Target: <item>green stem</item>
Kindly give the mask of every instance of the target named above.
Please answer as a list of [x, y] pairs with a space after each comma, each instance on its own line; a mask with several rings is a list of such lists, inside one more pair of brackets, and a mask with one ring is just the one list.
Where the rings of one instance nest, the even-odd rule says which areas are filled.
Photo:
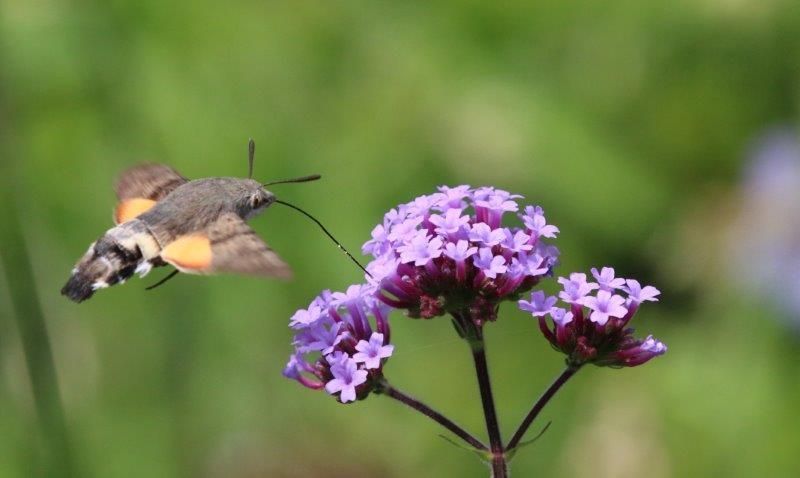
[[44, 476], [70, 477], [74, 475], [71, 455], [52, 351], [45, 322], [38, 299], [28, 252], [17, 215], [15, 201], [10, 197], [13, 188], [7, 186], [1, 195], [3, 206], [0, 221], [4, 225], [0, 230], [0, 254], [13, 309], [21, 339], [38, 419], [40, 433], [45, 447], [45, 458], [42, 462]]

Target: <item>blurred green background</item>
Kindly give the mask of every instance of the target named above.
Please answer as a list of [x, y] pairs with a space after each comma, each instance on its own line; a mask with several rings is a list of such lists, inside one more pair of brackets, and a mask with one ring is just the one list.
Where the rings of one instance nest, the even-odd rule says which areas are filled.
[[[41, 304], [54, 354], [75, 477], [485, 477], [489, 473], [474, 456], [443, 441], [437, 424], [380, 396], [347, 407], [280, 376], [291, 346], [287, 319], [323, 288], [341, 289], [360, 280], [360, 273], [306, 218], [276, 206], [252, 225], [296, 270], [290, 283], [238, 277], [179, 277], [156, 291], [143, 291], [166, 271], [103, 292], [79, 306], [58, 295], [76, 258], [111, 224], [113, 178], [139, 160], [166, 162], [190, 178], [246, 174], [246, 139], [257, 140], [256, 176], [264, 181], [319, 172], [325, 179], [315, 184], [274, 186], [277, 194], [315, 214], [355, 253], [387, 209], [443, 184], [493, 185], [523, 194], [561, 228], [562, 274], [606, 264], [663, 290], [662, 302], [642, 308], [636, 319], [641, 334], [653, 333], [671, 347], [667, 355], [639, 368], [622, 370], [586, 368], [548, 405], [533, 432], [552, 419], [547, 435], [512, 461], [513, 476], [608, 477], [800, 477], [800, 379], [796, 310], [779, 306], [776, 290], [759, 288], [749, 271], [768, 252], [787, 264], [774, 242], [756, 240], [775, 231], [759, 223], [796, 224], [800, 202], [781, 200], [756, 209], [747, 183], [753, 142], [774, 126], [796, 123], [800, 85], [800, 4], [790, 0], [456, 2], [289, 2], [0, 0], [0, 152], [6, 212], [15, 211], [23, 233], [36, 280], [22, 289]], [[478, 395], [467, 347], [457, 339], [447, 320], [415, 321], [393, 315], [395, 354], [385, 369], [392, 382], [485, 437]], [[0, 281], [0, 478], [51, 474], [41, 463], [49, 440], [39, 430], [19, 327], [7, 291], [25, 275], [7, 263]], [[545, 343], [530, 317], [508, 304], [486, 334], [503, 435], [509, 436], [536, 396], [562, 368], [562, 358]], [[782, 228], [786, 243], [800, 247], [798, 228]], [[12, 240], [4, 244], [6, 257], [21, 257]]]

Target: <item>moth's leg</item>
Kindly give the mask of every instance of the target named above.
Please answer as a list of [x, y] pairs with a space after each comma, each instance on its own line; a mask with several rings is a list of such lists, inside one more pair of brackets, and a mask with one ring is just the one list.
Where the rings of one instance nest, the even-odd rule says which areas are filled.
[[146, 290], [152, 290], [162, 285], [177, 275], [180, 271], [176, 269], [175, 269], [168, 275], [156, 283], [150, 286], [146, 287], [145, 291]]

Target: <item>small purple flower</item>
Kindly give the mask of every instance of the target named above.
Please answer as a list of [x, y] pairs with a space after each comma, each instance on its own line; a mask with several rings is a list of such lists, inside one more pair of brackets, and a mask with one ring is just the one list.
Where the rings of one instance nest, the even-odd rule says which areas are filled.
[[552, 270], [559, 262], [560, 251], [556, 246], [542, 242], [537, 240], [533, 253], [543, 259], [543, 264]]
[[312, 302], [310, 306], [316, 306], [323, 310], [323, 311], [327, 309], [331, 306], [333, 294], [330, 290], [326, 289], [321, 292]]
[[460, 240], [456, 243], [447, 243], [445, 247], [445, 255], [457, 262], [465, 260], [476, 253], [479, 249], [476, 247], [470, 247], [468, 241], [464, 240]]
[[387, 230], [391, 228], [390, 226], [396, 225], [402, 223], [408, 216], [407, 205], [402, 205], [397, 208], [393, 208], [384, 215], [384, 226]]
[[605, 325], [610, 317], [622, 318], [627, 314], [628, 310], [623, 306], [625, 299], [618, 295], [614, 295], [610, 292], [605, 290], [599, 290], [596, 297], [589, 296], [582, 299], [582, 304], [587, 307], [593, 310], [590, 317], [590, 320], [600, 325]]
[[309, 374], [313, 372], [313, 368], [304, 360], [302, 354], [296, 353], [291, 356], [289, 361], [283, 371], [283, 375], [287, 378], [295, 380], [307, 387], [315, 390], [323, 388], [325, 384], [321, 381], [310, 378], [303, 374]]
[[341, 323], [336, 323], [329, 327], [319, 326], [311, 330], [311, 335], [316, 340], [308, 344], [308, 349], [321, 351], [323, 355], [331, 353], [334, 349], [345, 336], [345, 334], [340, 334]]
[[470, 247], [470, 243], [465, 240], [460, 240], [456, 243], [448, 242], [445, 247], [444, 254], [455, 262], [456, 266], [456, 278], [458, 282], [464, 282], [466, 279], [467, 271], [466, 260], [478, 251], [478, 247]]
[[512, 235], [511, 230], [504, 230], [506, 237], [502, 245], [509, 250], [516, 253], [531, 251], [534, 247], [530, 242], [531, 236], [522, 231], [517, 231]]
[[521, 196], [513, 196], [508, 192], [500, 190], [496, 190], [488, 191], [482, 190], [475, 193], [475, 201], [474, 206], [476, 213], [476, 218], [480, 221], [484, 222], [492, 228], [499, 228], [502, 221], [502, 217], [505, 212], [516, 212], [519, 208], [518, 204], [511, 198]]
[[523, 274], [531, 276], [539, 276], [547, 273], [551, 267], [546, 260], [537, 254], [529, 255], [520, 250], [517, 256], [513, 259], [513, 263], [518, 263]]
[[495, 256], [490, 248], [481, 248], [478, 253], [478, 257], [474, 259], [474, 265], [482, 271], [486, 277], [493, 279], [497, 277], [498, 274], [504, 273], [508, 269], [505, 258], [499, 255]]
[[585, 273], [571, 273], [569, 279], [561, 277], [557, 280], [563, 287], [563, 291], [559, 293], [559, 297], [565, 302], [570, 303], [578, 303], [588, 294], [599, 287], [594, 283], [587, 282]]
[[470, 220], [469, 216], [462, 216], [461, 210], [453, 208], [454, 209], [448, 209], [443, 216], [436, 214], [431, 215], [429, 219], [430, 223], [436, 226], [435, 231], [443, 236], [457, 239], [461, 237], [461, 233], [468, 224]]
[[341, 393], [339, 398], [342, 403], [347, 403], [356, 399], [356, 387], [366, 382], [368, 374], [367, 370], [358, 370], [356, 360], [347, 358], [343, 361], [332, 366], [330, 370], [334, 378], [325, 384], [326, 391], [330, 394]]
[[440, 197], [438, 193], [430, 195], [424, 195], [416, 198], [408, 204], [408, 210], [411, 215], [417, 215], [427, 217], [432, 209], [436, 207], [437, 203], [440, 201]]
[[523, 198], [523, 195], [513, 194], [504, 190], [491, 187], [480, 187], [475, 190], [474, 195], [475, 202], [482, 201], [489, 201], [492, 197], [496, 197], [504, 201], [509, 200]]
[[288, 378], [293, 379], [298, 379], [302, 376], [301, 373], [303, 370], [302, 364], [306, 363], [302, 359], [302, 354], [296, 354], [291, 355], [289, 360], [286, 365], [283, 371], [283, 375]]
[[372, 230], [371, 235], [372, 239], [365, 243], [362, 248], [362, 252], [365, 254], [369, 254], [380, 255], [386, 252], [386, 251], [390, 246], [385, 225], [379, 224]]
[[525, 213], [520, 216], [527, 228], [532, 232], [534, 237], [555, 238], [559, 231], [557, 227], [553, 225], [547, 225], [544, 213], [541, 207], [529, 206], [525, 208]]
[[489, 210], [509, 212], [518, 211], [518, 206], [516, 202], [508, 199], [508, 195], [495, 194], [488, 196], [487, 199], [474, 201], [476, 206], [485, 208]]
[[543, 316], [549, 314], [557, 301], [557, 297], [553, 296], [547, 297], [543, 291], [536, 291], [531, 293], [531, 301], [520, 300], [518, 303], [521, 310], [531, 312], [534, 317]]
[[625, 283], [625, 279], [619, 278], [615, 278], [615, 272], [613, 268], [607, 267], [603, 267], [600, 272], [595, 268], [591, 268], [591, 272], [598, 284], [601, 290], [612, 291], [621, 288]]
[[340, 367], [345, 365], [345, 364], [350, 358], [349, 354], [340, 350], [336, 350], [331, 353], [324, 358], [331, 367]]
[[442, 239], [438, 237], [430, 238], [425, 231], [419, 231], [408, 243], [397, 248], [397, 250], [400, 254], [400, 262], [405, 263], [413, 262], [417, 266], [424, 266], [432, 259], [439, 257], [442, 253], [442, 247], [443, 243]]
[[650, 334], [643, 342], [640, 346], [642, 350], [653, 353], [659, 355], [664, 354], [667, 350], [667, 346], [663, 343], [653, 338]]
[[369, 274], [366, 278], [370, 283], [375, 284], [380, 283], [385, 278], [394, 272], [400, 262], [398, 258], [393, 254], [385, 254], [370, 262], [366, 267]]
[[415, 216], [404, 220], [400, 224], [395, 224], [391, 229], [387, 237], [389, 241], [395, 242], [400, 241], [405, 241], [407, 238], [415, 236], [418, 226], [423, 222], [424, 218], [421, 216]]
[[644, 341], [638, 340], [634, 340], [626, 347], [614, 353], [611, 360], [614, 365], [621, 363], [626, 366], [636, 366], [645, 363], [653, 358], [664, 354], [667, 350], [667, 346], [650, 335]]
[[359, 341], [354, 348], [359, 352], [353, 355], [354, 360], [359, 363], [364, 363], [367, 369], [376, 369], [380, 367], [381, 363], [381, 359], [390, 357], [394, 349], [394, 345], [384, 345], [384, 335], [376, 332], [373, 333], [368, 342], [364, 340]]
[[658, 301], [657, 296], [660, 295], [660, 291], [654, 287], [650, 286], [646, 286], [642, 288], [639, 282], [632, 279], [625, 280], [626, 286], [621, 289], [629, 294], [629, 299], [636, 304], [647, 301]]
[[354, 303], [363, 300], [363, 294], [365, 289], [361, 288], [367, 288], [370, 286], [358, 285], [352, 285], [347, 288], [346, 292], [332, 292], [330, 304], [335, 307], [342, 306], [348, 306]]
[[506, 237], [505, 231], [502, 229], [493, 229], [488, 225], [484, 223], [475, 223], [469, 233], [469, 239], [474, 242], [481, 243], [485, 246], [489, 247], [497, 245], [504, 241]]
[[[535, 313], [538, 318], [540, 331], [553, 346], [567, 355], [567, 362], [573, 366], [591, 363], [599, 366], [630, 367], [640, 365], [667, 351], [666, 346], [649, 335], [644, 341], [633, 337], [633, 329], [626, 326], [638, 310], [636, 297], [644, 293], [637, 281], [627, 279], [628, 287], [619, 287], [622, 291], [631, 294], [626, 298], [603, 289], [598, 290], [597, 284], [586, 283], [586, 274], [572, 273], [569, 280], [562, 278], [559, 281], [565, 289], [559, 295], [568, 308], [555, 307], [553, 302], [545, 302], [544, 293], [532, 298], [532, 303], [520, 302], [520, 309]], [[614, 274], [595, 273], [599, 281], [609, 284]], [[552, 321], [552, 328], [548, 323], [545, 316], [549, 316]], [[597, 290], [596, 295], [589, 295], [593, 290]], [[648, 290], [651, 301], [653, 292]], [[627, 308], [624, 304], [634, 304]]]
[[559, 327], [564, 327], [571, 323], [573, 319], [573, 314], [565, 310], [567, 309], [553, 307], [550, 311], [550, 315], [555, 324]]
[[465, 207], [465, 199], [469, 198], [471, 194], [470, 186], [466, 185], [463, 185], [452, 188], [445, 186], [441, 186], [438, 188], [441, 194], [437, 205], [440, 209], [445, 210], [453, 208], [462, 209]]
[[306, 328], [312, 326], [318, 322], [323, 316], [322, 309], [318, 306], [313, 304], [307, 309], [300, 309], [290, 318], [290, 327], [296, 329]]

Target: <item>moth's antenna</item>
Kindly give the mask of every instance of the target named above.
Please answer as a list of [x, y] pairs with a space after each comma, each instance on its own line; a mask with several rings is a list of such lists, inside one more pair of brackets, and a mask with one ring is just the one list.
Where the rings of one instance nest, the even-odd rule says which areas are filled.
[[276, 199], [275, 202], [289, 207], [301, 213], [316, 223], [322, 230], [337, 246], [345, 254], [363, 271], [370, 277], [372, 276], [357, 259], [354, 258], [342, 245], [322, 224], [322, 223], [310, 214], [302, 209], [290, 203]]
[[152, 285], [145, 288], [145, 290], [151, 290], [162, 285], [172, 278], [177, 275], [180, 271], [176, 269], [168, 275], [156, 283]]
[[297, 183], [313, 181], [321, 179], [321, 175], [317, 174], [306, 176], [297, 178], [282, 180], [274, 181], [263, 184], [264, 187], [273, 185], [277, 184], [292, 183]]
[[249, 168], [248, 179], [252, 179], [253, 174], [254, 162], [255, 145], [254, 140], [250, 137], [248, 144], [248, 158]]

